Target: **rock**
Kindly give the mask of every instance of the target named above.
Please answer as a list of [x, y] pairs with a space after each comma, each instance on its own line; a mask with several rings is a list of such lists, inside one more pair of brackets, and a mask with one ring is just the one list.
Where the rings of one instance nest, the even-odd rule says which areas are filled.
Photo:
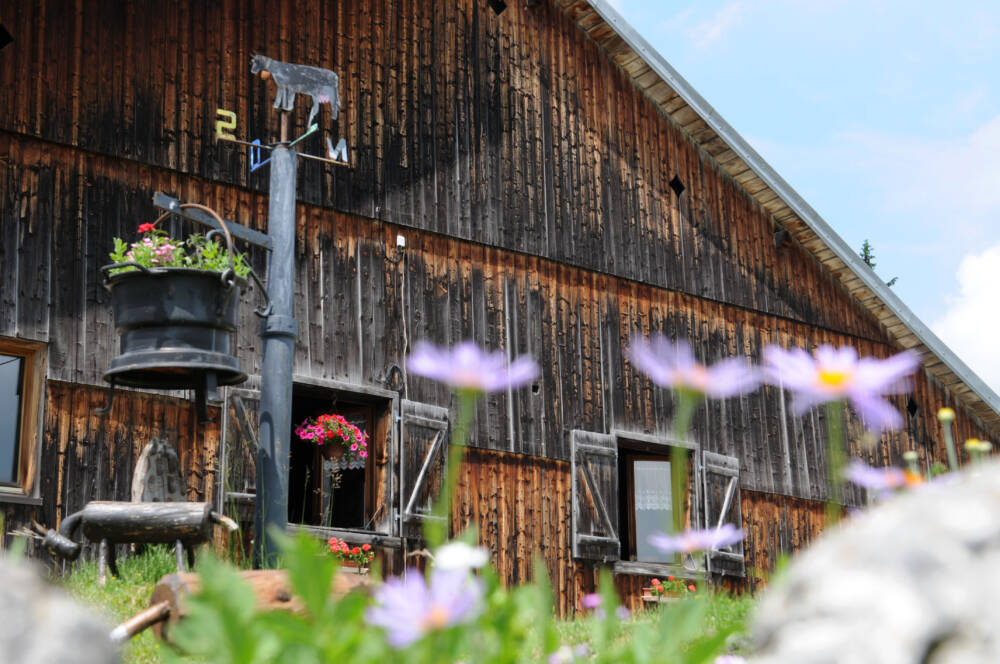
[[118, 650], [109, 640], [110, 627], [95, 615], [94, 609], [77, 603], [60, 588], [47, 582], [41, 577], [39, 569], [27, 563], [16, 563], [0, 558], [0, 661], [24, 664], [98, 664], [118, 662]]
[[975, 662], [1000, 662], [1000, 573], [1000, 465], [992, 463], [909, 490], [845, 521], [794, 560], [787, 571], [764, 593], [751, 632], [755, 664], [795, 663], [961, 664]]

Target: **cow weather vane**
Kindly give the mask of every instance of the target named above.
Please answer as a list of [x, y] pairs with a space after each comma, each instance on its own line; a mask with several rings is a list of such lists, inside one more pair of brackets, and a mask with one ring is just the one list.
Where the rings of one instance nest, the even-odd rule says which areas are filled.
[[[249, 141], [238, 139], [233, 133], [238, 123], [236, 112], [218, 107], [216, 114], [216, 140], [236, 143], [248, 146], [250, 160], [249, 169], [251, 173], [271, 161], [270, 157], [262, 159], [262, 150], [273, 151], [276, 145], [293, 146], [319, 130], [319, 124], [314, 122], [323, 104], [329, 105], [333, 122], [338, 119], [340, 107], [339, 76], [332, 71], [317, 67], [283, 62], [258, 54], [251, 57], [251, 73], [260, 76], [262, 80], [273, 80], [277, 87], [273, 107], [281, 111], [281, 141], [277, 144], [263, 144], [259, 138]], [[294, 110], [296, 94], [311, 96], [312, 104], [305, 133], [292, 140], [288, 141], [287, 130], [288, 114]], [[336, 144], [327, 136], [325, 156], [297, 153], [299, 157], [341, 166], [350, 166], [347, 139], [339, 138]]]

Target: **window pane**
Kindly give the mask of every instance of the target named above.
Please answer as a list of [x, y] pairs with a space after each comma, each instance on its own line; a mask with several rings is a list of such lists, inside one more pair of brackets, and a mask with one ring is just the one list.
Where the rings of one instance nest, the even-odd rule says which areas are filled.
[[669, 532], [673, 523], [673, 502], [669, 461], [635, 461], [633, 466], [634, 478], [633, 482], [636, 532], [635, 536], [637, 560], [649, 562], [672, 562], [675, 556], [661, 553], [648, 543], [649, 536], [656, 532]]
[[17, 483], [17, 468], [20, 410], [21, 412], [21, 373], [23, 358], [0, 354], [0, 483]]

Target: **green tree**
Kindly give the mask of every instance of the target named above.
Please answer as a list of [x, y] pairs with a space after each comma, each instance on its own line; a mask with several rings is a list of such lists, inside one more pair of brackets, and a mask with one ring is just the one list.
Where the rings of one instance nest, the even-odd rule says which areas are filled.
[[860, 252], [859, 255], [864, 262], [868, 267], [873, 269], [876, 267], [874, 251], [873, 248], [868, 239], [865, 239]]
[[[874, 270], [876, 266], [875, 259], [874, 250], [868, 239], [865, 239], [862, 246], [859, 256], [868, 267]], [[885, 283], [887, 286], [892, 287], [898, 279], [898, 277], [894, 277]]]

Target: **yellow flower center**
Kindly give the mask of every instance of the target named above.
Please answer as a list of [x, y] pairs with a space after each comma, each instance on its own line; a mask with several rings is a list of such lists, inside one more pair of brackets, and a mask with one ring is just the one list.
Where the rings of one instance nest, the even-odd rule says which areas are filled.
[[430, 609], [424, 621], [424, 627], [428, 630], [440, 629], [446, 627], [448, 623], [449, 614], [443, 607], [435, 605]]
[[841, 388], [848, 382], [851, 376], [851, 372], [841, 371], [834, 371], [822, 369], [818, 372], [818, 380], [821, 385], [832, 388]]

